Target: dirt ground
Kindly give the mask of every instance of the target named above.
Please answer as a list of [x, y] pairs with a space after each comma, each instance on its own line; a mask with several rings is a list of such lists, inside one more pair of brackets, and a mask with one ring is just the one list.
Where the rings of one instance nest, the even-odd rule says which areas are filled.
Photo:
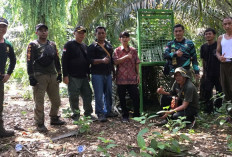
[[[58, 136], [78, 129], [78, 125], [73, 125], [73, 121], [68, 118], [63, 118], [67, 123], [67, 125], [55, 127], [50, 126], [49, 112], [50, 108], [49, 101], [46, 100], [45, 110], [46, 114], [46, 125], [49, 129], [49, 133], [43, 134], [39, 133], [35, 129], [33, 118], [33, 101], [26, 101], [16, 92], [8, 92], [10, 93], [5, 95], [4, 115], [5, 129], [15, 129], [15, 136], [13, 137], [0, 139], [0, 157], [18, 156], [25, 157], [29, 156], [32, 157], [36, 156], [41, 157], [45, 156], [54, 157], [76, 157], [94, 157], [105, 156], [100, 152], [96, 151], [97, 147], [103, 143], [97, 137], [102, 137], [109, 140], [113, 140], [116, 146], [108, 150], [108, 152], [112, 157], [121, 156], [127, 157], [132, 150], [138, 153], [140, 150], [137, 143], [137, 135], [139, 131], [145, 127], [145, 126], [133, 120], [128, 123], [122, 123], [120, 117], [112, 118], [108, 119], [108, 122], [103, 123], [99, 122], [94, 122], [91, 124], [89, 133], [60, 139], [53, 142], [51, 139]], [[230, 126], [226, 125], [221, 126], [216, 123], [212, 123], [212, 120], [220, 115], [215, 114], [202, 119], [207, 122], [198, 124], [197, 125], [192, 133], [187, 129], [181, 131], [189, 136], [192, 142], [184, 143], [187, 153], [178, 156], [201, 156], [205, 157], [212, 156], [232, 156], [232, 153], [228, 150], [226, 137], [232, 133]], [[69, 107], [68, 100], [67, 98], [62, 98], [62, 105], [60, 111]], [[164, 132], [168, 130], [163, 127], [153, 126], [150, 131]], [[15, 148], [16, 144], [24, 145], [21, 151], [16, 152]], [[78, 153], [77, 147], [83, 145], [85, 150], [81, 153]]]

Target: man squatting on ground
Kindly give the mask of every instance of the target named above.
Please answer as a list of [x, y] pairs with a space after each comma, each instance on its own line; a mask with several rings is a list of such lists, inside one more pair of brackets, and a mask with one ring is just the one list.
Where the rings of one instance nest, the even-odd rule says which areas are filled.
[[[198, 95], [196, 87], [194, 85], [187, 74], [187, 71], [182, 67], [178, 67], [180, 68], [176, 68], [175, 71], [174, 75], [175, 81], [172, 87], [170, 92], [166, 92], [162, 87], [158, 88], [157, 91], [158, 94], [175, 96], [175, 98], [174, 100], [177, 105], [177, 107], [168, 111], [167, 110], [161, 118], [166, 119], [159, 124], [161, 125], [166, 124], [168, 115], [171, 115], [171, 119], [176, 119], [180, 116], [186, 116], [186, 120], [192, 122], [194, 121], [194, 116], [197, 114], [198, 110]], [[170, 104], [171, 106], [171, 101]]]
[[122, 45], [115, 49], [114, 56], [114, 63], [116, 66], [116, 78], [117, 90], [122, 110], [122, 121], [124, 122], [128, 122], [129, 120], [129, 111], [127, 107], [126, 106], [126, 101], [125, 96], [126, 98], [126, 92], [128, 92], [131, 99], [132, 99], [133, 103], [134, 110], [133, 117], [138, 117], [140, 116], [139, 105], [139, 93], [137, 85], [139, 82], [139, 65], [140, 61], [136, 50], [134, 47], [129, 46], [130, 36], [131, 35], [127, 32], [125, 31], [120, 33], [119, 38], [120, 41]]
[[216, 31], [211, 28], [205, 29], [204, 36], [207, 43], [203, 44], [200, 49], [200, 56], [202, 60], [203, 70], [203, 74], [201, 79], [200, 90], [200, 98], [202, 99], [203, 103], [203, 108], [204, 112], [209, 113], [213, 112], [215, 108], [213, 107], [220, 108], [222, 105], [222, 98], [218, 98], [218, 96], [217, 96], [215, 101], [214, 102], [212, 98], [213, 96], [213, 89], [215, 86], [216, 90], [216, 95], [222, 93], [222, 89], [220, 81], [220, 62], [217, 58], [216, 55], [217, 43], [215, 40]]
[[[10, 77], [10, 76], [13, 71], [15, 67], [16, 61], [16, 59], [13, 47], [11, 43], [8, 40], [4, 39], [4, 35], [6, 34], [8, 26], [8, 21], [5, 19], [1, 17], [0, 18], [0, 138], [14, 136], [14, 132], [5, 130], [3, 122], [3, 116], [2, 114], [3, 110], [4, 92], [4, 83], [6, 83]], [[8, 57], [10, 61], [9, 64], [9, 66], [7, 72], [8, 73], [5, 73], [5, 69], [7, 60]]]
[[72, 111], [73, 112], [72, 119], [76, 121], [78, 120], [80, 116], [79, 103], [79, 96], [80, 94], [83, 100], [84, 115], [86, 116], [90, 116], [92, 120], [96, 120], [96, 118], [95, 118], [91, 115], [93, 111], [91, 103], [92, 101], [92, 92], [89, 83], [89, 75], [90, 71], [89, 67], [90, 63], [87, 57], [87, 46], [81, 41], [83, 41], [85, 37], [86, 29], [82, 26], [77, 26], [74, 31], [74, 34], [75, 40], [68, 41], [64, 46], [62, 58], [63, 78], [63, 82], [68, 85], [68, 88], [69, 100]]
[[[58, 51], [54, 42], [47, 40], [48, 32], [48, 27], [44, 24], [38, 24], [36, 27], [36, 34], [39, 38], [29, 43], [27, 50], [27, 69], [29, 77], [30, 85], [33, 86], [33, 94], [35, 103], [34, 110], [34, 114], [35, 124], [39, 132], [46, 132], [48, 131], [44, 124], [44, 101], [45, 93], [46, 91], [51, 102], [51, 109], [49, 115], [51, 119], [50, 124], [53, 125], [62, 125], [66, 123], [60, 120], [58, 114], [60, 104], [61, 106], [61, 101], [59, 93], [59, 84], [62, 80], [61, 69]], [[58, 72], [58, 77], [57, 75]]]

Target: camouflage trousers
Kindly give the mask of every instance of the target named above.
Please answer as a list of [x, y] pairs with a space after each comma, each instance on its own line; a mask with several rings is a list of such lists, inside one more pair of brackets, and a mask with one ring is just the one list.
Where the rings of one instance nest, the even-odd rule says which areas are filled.
[[59, 92], [59, 83], [57, 83], [57, 75], [55, 74], [38, 74], [40, 75], [36, 75], [35, 77], [38, 82], [38, 84], [37, 85], [33, 87], [33, 95], [35, 104], [34, 107], [34, 115], [35, 123], [38, 124], [43, 124], [44, 122], [44, 104], [45, 92], [46, 92], [49, 98], [51, 103], [51, 107], [49, 116], [52, 117], [56, 117], [58, 113], [61, 102]]

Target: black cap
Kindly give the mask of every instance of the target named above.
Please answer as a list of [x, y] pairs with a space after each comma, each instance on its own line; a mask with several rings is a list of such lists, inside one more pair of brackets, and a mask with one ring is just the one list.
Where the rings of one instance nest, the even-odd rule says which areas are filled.
[[38, 31], [41, 27], [45, 27], [47, 30], [48, 28], [45, 24], [41, 23], [40, 22], [37, 26], [36, 24], [36, 31]]
[[76, 32], [84, 31], [86, 34], [86, 29], [82, 26], [77, 26], [74, 31], [74, 32], [78, 31]]
[[8, 21], [5, 19], [1, 17], [0, 18], [0, 24], [4, 24], [4, 25], [8, 26]]

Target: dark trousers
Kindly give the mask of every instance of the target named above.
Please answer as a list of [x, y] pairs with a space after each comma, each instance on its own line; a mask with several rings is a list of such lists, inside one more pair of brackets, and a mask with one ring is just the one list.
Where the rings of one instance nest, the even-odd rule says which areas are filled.
[[0, 128], [2, 124], [3, 127], [3, 121], [2, 116], [3, 108], [4, 94], [4, 84], [0, 79]]
[[134, 112], [133, 116], [136, 117], [140, 116], [139, 109], [140, 106], [139, 101], [139, 92], [136, 84], [128, 84], [126, 85], [118, 85], [117, 88], [118, 86], [117, 90], [121, 106], [122, 110], [123, 117], [127, 117], [128, 119], [129, 115], [129, 111], [126, 105], [126, 101], [125, 96], [126, 98], [126, 93], [127, 91], [129, 95], [133, 102]]
[[[173, 114], [171, 118], [171, 119], [175, 119], [174, 120], [181, 116], [181, 117], [186, 116], [186, 120], [184, 121], [188, 121], [192, 122], [194, 120], [194, 116], [197, 115], [197, 109], [194, 108], [190, 106], [188, 106], [185, 110], [179, 111]], [[161, 100], [161, 106], [163, 110], [163, 106], [164, 107], [170, 106], [172, 100], [172, 96], [166, 95], [162, 95]], [[179, 106], [182, 104], [177, 105]]]
[[222, 88], [225, 95], [224, 99], [227, 101], [232, 101], [232, 64], [231, 62], [227, 62], [225, 63], [221, 63], [220, 66], [220, 73], [221, 81], [220, 79], [222, 87]]
[[201, 82], [200, 93], [202, 100], [203, 98], [204, 110], [205, 112], [209, 112], [209, 113], [213, 111], [213, 106], [220, 108], [222, 105], [222, 98], [217, 98], [219, 97], [218, 95], [213, 103], [213, 99], [212, 101], [213, 93], [213, 89], [215, 86], [216, 90], [216, 94], [222, 93], [222, 88], [219, 77], [210, 78], [206, 77], [204, 78], [203, 78]]

